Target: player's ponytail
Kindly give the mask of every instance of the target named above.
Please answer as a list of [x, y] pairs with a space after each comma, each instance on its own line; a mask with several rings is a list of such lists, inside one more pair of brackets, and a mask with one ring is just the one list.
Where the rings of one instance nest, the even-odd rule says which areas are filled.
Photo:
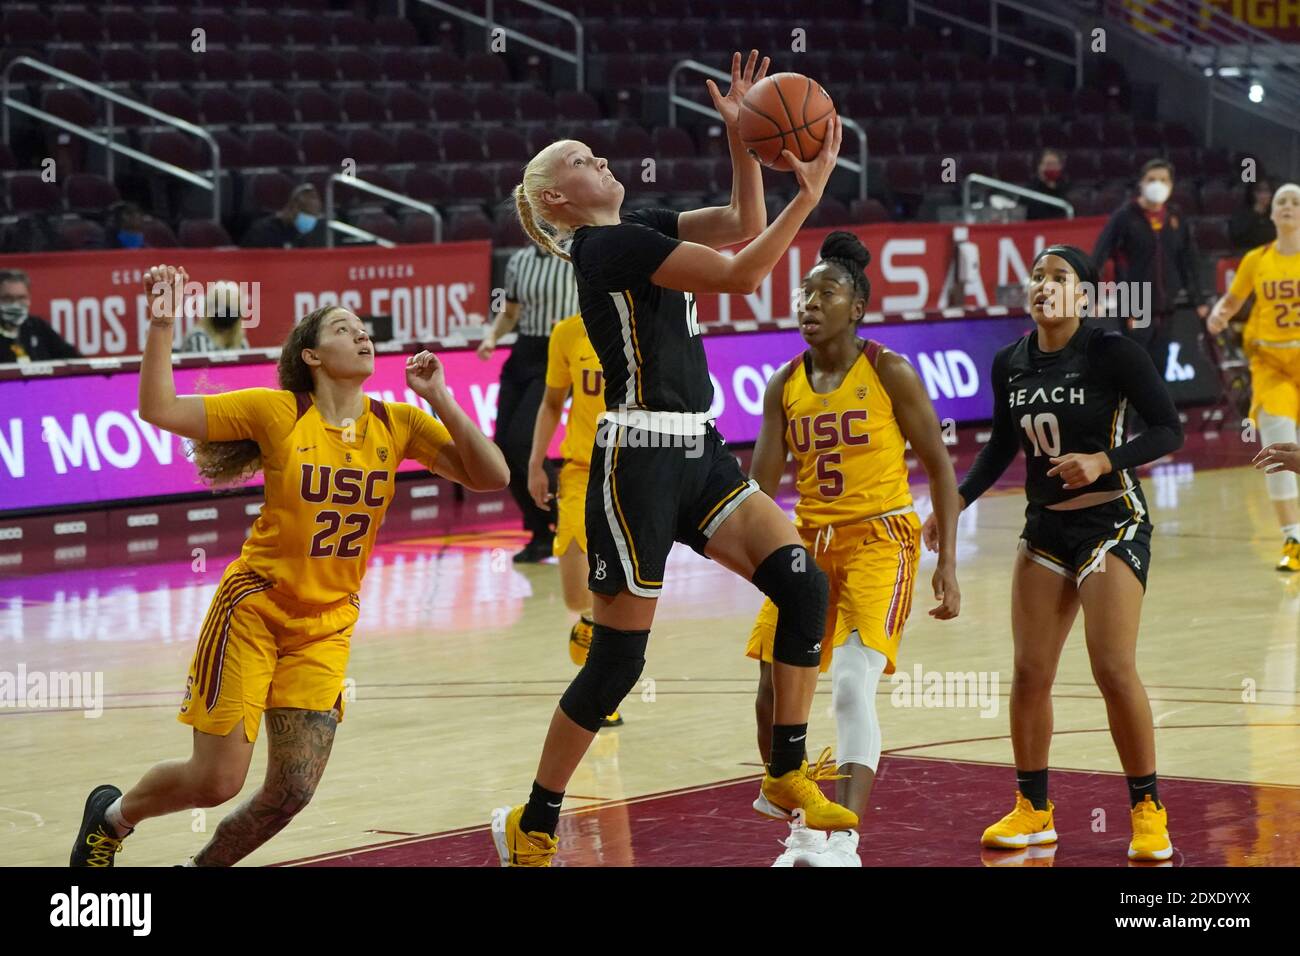
[[864, 303], [869, 303], [871, 292], [870, 283], [865, 271], [871, 260], [871, 253], [855, 235], [846, 231], [839, 230], [830, 232], [824, 239], [819, 254], [822, 261], [828, 261], [837, 265], [853, 283], [856, 295], [864, 299]]
[[570, 141], [559, 141], [549, 145], [538, 153], [525, 167], [522, 182], [513, 189], [516, 211], [521, 225], [531, 240], [546, 253], [568, 261], [570, 257], [561, 248], [558, 241], [562, 231], [538, 212], [544, 208], [541, 198], [542, 191], [552, 186], [552, 169], [557, 149]]
[[[255, 475], [261, 468], [261, 451], [257, 442], [249, 439], [231, 441], [195, 441], [191, 443], [191, 453], [201, 479], [213, 487], [239, 484]], [[282, 347], [277, 367], [278, 382], [281, 389], [293, 392], [312, 392], [315, 385], [310, 368], [302, 358], [302, 350], [318, 346], [321, 325], [325, 318], [339, 306], [329, 305], [318, 309], [307, 315], [292, 328], [286, 341]]]

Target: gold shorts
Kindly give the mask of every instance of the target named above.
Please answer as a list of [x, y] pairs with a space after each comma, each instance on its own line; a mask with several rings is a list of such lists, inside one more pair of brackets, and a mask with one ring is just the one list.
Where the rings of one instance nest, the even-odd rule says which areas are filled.
[[272, 588], [272, 582], [252, 572], [242, 559], [237, 559], [225, 570], [207, 614], [190, 668], [178, 719], [202, 732], [224, 737], [242, 720], [247, 740], [255, 742], [264, 709], [289, 708], [317, 711], [338, 710], [342, 720], [344, 682], [350, 647], [350, 638], [359, 614], [359, 601], [355, 593], [331, 605], [308, 605], [294, 600]]
[[585, 520], [586, 494], [590, 471], [589, 465], [567, 460], [559, 474], [556, 500], [557, 520], [552, 553], [558, 557], [567, 552], [570, 541], [575, 541], [583, 552], [587, 552], [587, 538]]
[[[828, 545], [809, 538], [809, 530], [801, 529], [805, 544], [829, 579], [830, 593], [820, 668], [823, 673], [829, 669], [834, 647], [842, 645], [852, 631], [858, 630], [864, 646], [880, 651], [887, 659], [886, 675], [894, 672], [904, 625], [910, 613], [921, 547], [921, 524], [915, 513], [909, 512], [834, 528]], [[748, 656], [771, 664], [778, 608], [768, 598], [762, 606], [745, 650]]]

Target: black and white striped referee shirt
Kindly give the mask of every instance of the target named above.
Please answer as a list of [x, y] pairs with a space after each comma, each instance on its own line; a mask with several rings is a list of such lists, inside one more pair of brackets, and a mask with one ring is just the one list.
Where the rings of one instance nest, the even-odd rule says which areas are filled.
[[534, 245], [530, 244], [511, 255], [507, 263], [505, 279], [505, 295], [507, 302], [518, 302], [521, 306], [519, 320], [516, 329], [519, 335], [549, 337], [551, 330], [560, 320], [579, 312], [577, 288], [572, 263], [544, 253]]

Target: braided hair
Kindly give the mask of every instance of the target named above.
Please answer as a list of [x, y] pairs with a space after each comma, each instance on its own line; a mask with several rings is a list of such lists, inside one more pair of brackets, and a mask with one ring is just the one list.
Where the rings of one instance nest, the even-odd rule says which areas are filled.
[[854, 234], [840, 229], [829, 233], [824, 239], [820, 249], [821, 262], [830, 262], [840, 269], [853, 285], [855, 295], [864, 300], [864, 307], [870, 301], [871, 287], [865, 271], [871, 259], [871, 253]]

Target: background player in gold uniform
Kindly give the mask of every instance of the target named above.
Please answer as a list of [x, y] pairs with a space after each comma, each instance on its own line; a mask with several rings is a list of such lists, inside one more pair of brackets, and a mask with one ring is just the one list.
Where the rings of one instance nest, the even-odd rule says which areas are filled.
[[[843, 231], [829, 233], [820, 250], [821, 261], [805, 277], [801, 286], [800, 333], [811, 348], [780, 368], [767, 385], [763, 418], [750, 473], [767, 495], [775, 497], [789, 452], [796, 460], [799, 497], [794, 510], [800, 536], [830, 581], [830, 599], [821, 651], [821, 671], [832, 673], [839, 771], [836, 800], [863, 820], [880, 755], [881, 735], [875, 705], [879, 675], [893, 673], [904, 625], [909, 615], [921, 546], [920, 522], [914, 512], [904, 453], [909, 441], [927, 472], [939, 530], [938, 565], [931, 581], [938, 605], [929, 613], [940, 620], [956, 618], [961, 605], [956, 576], [955, 537], [960, 506], [955, 476], [934, 409], [918, 376], [904, 358], [856, 334], [871, 294], [865, 271], [871, 254], [854, 235]], [[857, 830], [835, 830], [830, 835], [795, 824], [777, 865], [860, 866]], [[761, 662], [756, 710], [759, 748], [767, 764], [773, 714], [772, 658], [778, 610], [769, 599], [760, 610], [746, 652]], [[782, 820], [791, 818], [759, 794], [754, 809]], [[824, 780], [829, 750], [819, 764]]]
[[1300, 410], [1300, 186], [1286, 183], [1275, 192], [1270, 213], [1277, 228], [1277, 240], [1249, 251], [1241, 261], [1229, 291], [1217, 302], [1206, 323], [1211, 333], [1219, 333], [1253, 294], [1254, 302], [1243, 337], [1250, 360], [1253, 393], [1251, 414], [1265, 449], [1260, 455], [1260, 467], [1267, 469], [1267, 485], [1282, 532], [1283, 550], [1276, 569], [1285, 572], [1300, 572], [1300, 503], [1296, 477], [1272, 458], [1276, 452], [1294, 454]]
[[351, 311], [333, 306], [316, 310], [296, 324], [280, 354], [279, 389], [254, 388], [213, 395], [176, 396], [170, 355], [173, 325], [186, 277], [184, 270], [159, 266], [145, 274], [152, 318], [140, 371], [139, 411], [142, 420], [192, 440], [200, 475], [214, 484], [233, 483], [263, 471], [265, 502], [239, 557], [227, 567], [205, 618], [178, 719], [194, 727], [192, 756], [155, 765], [126, 794], [107, 784], [90, 792], [71, 865], [109, 867], [124, 838], [145, 818], [227, 802], [243, 788], [263, 712], [271, 741], [264, 785], [224, 819], [192, 863], [203, 866], [232, 865], [280, 831], [310, 801], [326, 765], [343, 707], [343, 685], [352, 631], [359, 612], [358, 591], [380, 523], [393, 496], [396, 468], [407, 457], [475, 491], [505, 488], [509, 474], [501, 451], [481, 433], [450, 396], [439, 359], [425, 351], [407, 359], [407, 386], [431, 405], [438, 419], [411, 405], [369, 399], [362, 388], [374, 370], [374, 352], [364, 326]]
[[[579, 313], [565, 318], [554, 327], [549, 340], [545, 392], [538, 410], [528, 468], [528, 490], [541, 509], [549, 511], [555, 498], [557, 515], [553, 552], [559, 560], [563, 595], [569, 610], [580, 615], [569, 634], [569, 651], [572, 661], [580, 667], [586, 661], [593, 630], [592, 599], [587, 580], [588, 567], [585, 503], [597, 422], [605, 407], [603, 373]], [[573, 397], [561, 451], [565, 461], [558, 478], [558, 495], [552, 495], [544, 466], [547, 451], [570, 393]], [[605, 717], [604, 726], [617, 726], [623, 722], [617, 711]]]

